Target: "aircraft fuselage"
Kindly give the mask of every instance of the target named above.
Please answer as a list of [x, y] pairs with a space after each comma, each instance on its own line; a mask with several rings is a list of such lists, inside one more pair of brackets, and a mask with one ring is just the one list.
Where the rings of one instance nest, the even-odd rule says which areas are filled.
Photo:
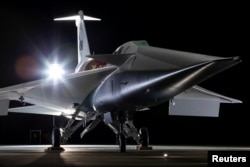
[[126, 70], [120, 71], [119, 69], [115, 71], [103, 80], [101, 84], [95, 88], [83, 102], [81, 105], [85, 110], [92, 111], [96, 111], [100, 113], [111, 112], [115, 112], [123, 110], [131, 111], [132, 110], [136, 111], [137, 109], [154, 106], [165, 102], [172, 98], [178, 94], [210, 77], [218, 72], [217, 67], [223, 68], [223, 66], [226, 67], [230, 64], [233, 64], [231, 59], [224, 61], [209, 61], [198, 64], [184, 68], [173, 70], [140, 71]]

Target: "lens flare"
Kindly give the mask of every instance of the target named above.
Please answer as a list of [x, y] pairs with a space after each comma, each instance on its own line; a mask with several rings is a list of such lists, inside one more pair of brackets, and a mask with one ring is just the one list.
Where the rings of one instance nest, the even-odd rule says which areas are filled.
[[65, 73], [64, 69], [58, 64], [51, 64], [49, 67], [49, 68], [46, 73], [47, 73], [48, 77], [51, 79], [57, 80], [62, 78]]

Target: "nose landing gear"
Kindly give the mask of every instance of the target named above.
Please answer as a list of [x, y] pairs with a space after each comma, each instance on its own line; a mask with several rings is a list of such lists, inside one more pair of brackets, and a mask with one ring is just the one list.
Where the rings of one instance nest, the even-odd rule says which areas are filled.
[[152, 148], [153, 147], [149, 146], [149, 136], [148, 129], [144, 127], [142, 127], [142, 129], [141, 127], [139, 131], [140, 139], [140, 144], [141, 145], [137, 146], [137, 150], [152, 150]]

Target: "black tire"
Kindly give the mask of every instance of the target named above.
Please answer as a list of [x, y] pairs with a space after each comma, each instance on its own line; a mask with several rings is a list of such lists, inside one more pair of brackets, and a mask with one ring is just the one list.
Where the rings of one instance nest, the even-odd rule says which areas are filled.
[[149, 136], [148, 129], [144, 127], [142, 127], [142, 129], [141, 127], [139, 131], [141, 140], [141, 146], [144, 147], [148, 147], [149, 145]]
[[119, 142], [120, 152], [126, 152], [126, 139], [125, 135], [121, 134], [119, 136]]
[[57, 127], [53, 128], [52, 133], [52, 147], [60, 147], [60, 132], [59, 128], [55, 128]]

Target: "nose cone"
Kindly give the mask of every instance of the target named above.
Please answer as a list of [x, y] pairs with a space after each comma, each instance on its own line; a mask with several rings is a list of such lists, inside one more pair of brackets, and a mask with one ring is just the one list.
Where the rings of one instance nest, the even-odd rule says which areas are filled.
[[174, 96], [182, 92], [191, 87], [200, 83], [205, 80], [206, 80], [219, 73], [239, 63], [241, 60], [238, 58], [230, 57], [232, 58], [225, 58], [214, 60], [208, 61], [191, 66], [174, 71], [169, 74], [168, 77], [161, 81], [163, 86], [162, 87], [164, 91], [169, 97]]

